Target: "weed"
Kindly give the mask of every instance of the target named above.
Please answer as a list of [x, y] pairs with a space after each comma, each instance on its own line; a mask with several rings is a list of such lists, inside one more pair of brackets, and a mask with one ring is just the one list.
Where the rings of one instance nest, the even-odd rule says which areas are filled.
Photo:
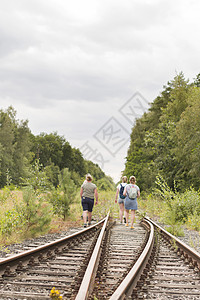
[[60, 296], [60, 291], [55, 289], [55, 287], [53, 287], [50, 293], [50, 298], [54, 300], [61, 300], [62, 298], [61, 294]]

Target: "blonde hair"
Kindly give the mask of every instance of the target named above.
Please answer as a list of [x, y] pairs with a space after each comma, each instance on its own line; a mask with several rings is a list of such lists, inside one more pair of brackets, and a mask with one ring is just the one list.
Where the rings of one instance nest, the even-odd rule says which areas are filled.
[[88, 181], [92, 181], [92, 177], [89, 173], [87, 174], [86, 175], [86, 180]]
[[125, 183], [127, 182], [127, 176], [123, 176], [122, 178], [122, 182]]
[[131, 184], [132, 182], [132, 184], [136, 183], [136, 179], [135, 176], [130, 176], [129, 180]]

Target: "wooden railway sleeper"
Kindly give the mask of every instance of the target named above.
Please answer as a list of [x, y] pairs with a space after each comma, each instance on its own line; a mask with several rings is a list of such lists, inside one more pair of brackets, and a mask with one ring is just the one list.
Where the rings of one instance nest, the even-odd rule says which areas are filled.
[[15, 277], [16, 276], [16, 272], [11, 270], [10, 266], [6, 266], [4, 273], [2, 276], [3, 278], [8, 277]]
[[22, 261], [19, 261], [18, 266], [17, 264], [16, 272], [18, 273], [22, 271], [26, 271], [27, 269], [27, 264], [26, 266], [24, 265], [23, 265]]

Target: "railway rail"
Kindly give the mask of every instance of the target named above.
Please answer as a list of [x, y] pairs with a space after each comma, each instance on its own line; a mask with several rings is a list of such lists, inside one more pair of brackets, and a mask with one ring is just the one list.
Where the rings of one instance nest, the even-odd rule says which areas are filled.
[[200, 299], [200, 254], [167, 232], [147, 217], [136, 222], [134, 230], [110, 219], [109, 214], [98, 223], [55, 241], [0, 260], [0, 299], [50, 299], [50, 290], [54, 287], [59, 290], [63, 299], [80, 300], [108, 299], [112, 300], [127, 299]]

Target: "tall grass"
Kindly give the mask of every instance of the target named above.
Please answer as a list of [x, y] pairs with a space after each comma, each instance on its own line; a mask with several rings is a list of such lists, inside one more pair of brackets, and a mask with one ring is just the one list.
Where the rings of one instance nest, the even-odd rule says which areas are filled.
[[167, 225], [168, 225], [166, 229], [175, 235], [183, 235], [182, 225], [185, 225], [188, 229], [200, 231], [200, 192], [195, 190], [194, 190], [193, 186], [181, 193], [174, 188], [174, 190], [170, 189], [164, 180], [160, 175], [156, 180], [157, 187], [152, 194], [146, 196], [146, 200], [141, 200], [139, 205], [142, 210], [147, 212], [149, 216], [162, 222]]

